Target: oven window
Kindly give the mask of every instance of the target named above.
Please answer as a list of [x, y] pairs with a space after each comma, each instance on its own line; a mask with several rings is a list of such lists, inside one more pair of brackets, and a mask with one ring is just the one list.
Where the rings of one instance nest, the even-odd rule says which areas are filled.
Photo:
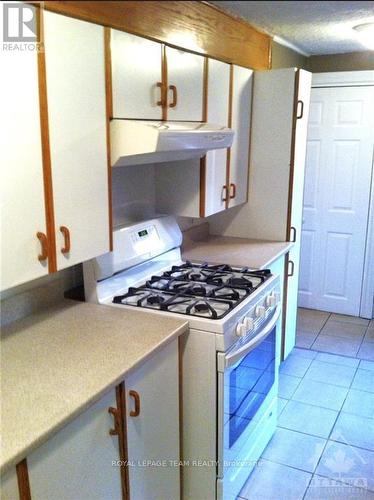
[[247, 428], [253, 423], [264, 400], [271, 389], [275, 381], [276, 345], [276, 328], [254, 349], [243, 358], [235, 365], [225, 370], [224, 377], [224, 408], [225, 448], [231, 448]]

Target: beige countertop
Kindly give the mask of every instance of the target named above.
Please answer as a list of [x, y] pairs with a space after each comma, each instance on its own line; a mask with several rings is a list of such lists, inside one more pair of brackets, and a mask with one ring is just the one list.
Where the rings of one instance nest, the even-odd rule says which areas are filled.
[[97, 400], [107, 391], [123, 380], [126, 375], [169, 342], [187, 330], [188, 322], [159, 315], [156, 322], [154, 315], [107, 306], [66, 301], [41, 313], [15, 322], [3, 329], [1, 342], [2, 390], [1, 428], [2, 438], [1, 469], [4, 470], [17, 463]]
[[289, 251], [294, 244], [290, 242], [284, 242], [221, 236], [207, 235], [200, 238], [200, 235], [195, 241], [189, 237], [184, 243], [182, 253], [183, 260], [188, 260], [196, 262], [208, 262], [214, 264], [228, 264], [234, 266], [249, 267], [256, 269], [266, 268], [277, 259]]

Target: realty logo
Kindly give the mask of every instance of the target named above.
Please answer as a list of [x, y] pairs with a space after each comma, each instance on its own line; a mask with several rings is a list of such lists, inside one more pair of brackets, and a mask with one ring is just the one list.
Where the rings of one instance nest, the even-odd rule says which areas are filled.
[[34, 6], [18, 3], [3, 3], [3, 42], [37, 42], [36, 8]]

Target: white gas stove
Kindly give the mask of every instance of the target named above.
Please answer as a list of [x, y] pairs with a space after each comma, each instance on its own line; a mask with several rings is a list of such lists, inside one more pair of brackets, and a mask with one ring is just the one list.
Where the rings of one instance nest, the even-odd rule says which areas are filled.
[[[267, 270], [256, 270], [232, 267], [228, 264], [217, 265], [182, 262], [180, 249], [182, 234], [174, 218], [165, 216], [140, 223], [119, 227], [114, 231], [114, 251], [84, 264], [85, 300], [130, 310], [136, 308], [151, 314], [182, 315], [188, 318], [190, 330], [185, 344], [183, 357], [184, 441], [185, 460], [208, 459], [215, 463], [215, 467], [203, 468], [185, 467], [184, 482], [187, 498], [222, 498], [238, 494], [261, 452], [273, 433], [276, 423], [277, 368], [279, 363], [279, 343], [280, 291], [279, 278]], [[199, 400], [199, 407], [191, 414], [191, 406], [197, 405]], [[207, 429], [201, 419], [209, 417]], [[191, 373], [199, 373], [197, 380]]]

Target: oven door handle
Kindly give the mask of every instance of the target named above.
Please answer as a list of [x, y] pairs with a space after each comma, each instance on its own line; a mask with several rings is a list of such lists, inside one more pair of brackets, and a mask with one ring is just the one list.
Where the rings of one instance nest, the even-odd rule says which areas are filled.
[[270, 334], [277, 322], [280, 316], [281, 310], [281, 304], [279, 303], [277, 307], [271, 320], [265, 327], [257, 336], [253, 338], [239, 349], [233, 352], [226, 355], [224, 361], [225, 369], [234, 365], [249, 352], [252, 350], [262, 341]]

